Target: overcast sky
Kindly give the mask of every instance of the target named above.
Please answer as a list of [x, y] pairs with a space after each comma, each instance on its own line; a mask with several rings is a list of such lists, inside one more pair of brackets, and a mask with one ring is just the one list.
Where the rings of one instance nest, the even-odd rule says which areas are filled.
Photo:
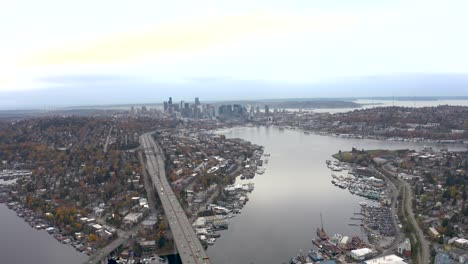
[[[435, 75], [463, 82], [446, 88], [450, 95], [467, 95], [465, 75], [468, 71], [468, 37], [466, 33], [468, 1], [455, 1], [412, 0], [398, 1], [353, 0], [293, 1], [256, 0], [218, 1], [96, 0], [67, 1], [59, 0], [16, 0], [0, 2], [0, 103], [4, 105], [39, 104], [53, 105], [63, 103], [58, 94], [70, 98], [71, 103], [82, 104], [98, 101], [105, 103], [153, 101], [161, 102], [168, 93], [181, 98], [194, 94], [211, 99], [246, 99], [250, 96], [267, 98], [284, 97], [327, 97], [352, 95], [349, 89], [355, 89], [361, 80], [382, 76], [381, 80], [398, 79], [397, 83], [409, 79], [416, 88], [386, 87], [387, 92], [377, 91], [371, 87], [358, 93], [372, 96], [405, 93], [420, 95], [423, 76]], [[433, 87], [429, 95], [447, 95]], [[348, 80], [355, 85], [348, 89], [344, 88]], [[114, 88], [123, 96], [111, 93]], [[139, 94], [149, 92], [150, 97]], [[325, 89], [324, 84], [334, 84]], [[94, 95], [101, 98], [87, 98]]]

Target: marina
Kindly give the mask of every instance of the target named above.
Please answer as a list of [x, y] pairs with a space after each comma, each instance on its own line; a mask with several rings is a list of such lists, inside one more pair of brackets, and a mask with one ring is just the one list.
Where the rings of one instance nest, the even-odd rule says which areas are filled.
[[351, 217], [352, 220], [362, 221], [362, 224], [356, 226], [362, 227], [360, 235], [355, 235], [351, 237], [339, 234], [335, 234], [330, 238], [323, 226], [317, 228], [317, 238], [312, 240], [314, 248], [310, 250], [308, 254], [300, 254], [291, 258], [290, 263], [295, 264], [322, 263], [336, 263], [335, 261], [342, 263], [353, 263], [374, 257], [379, 255], [381, 251], [379, 247], [369, 242], [374, 236], [378, 236], [391, 237], [396, 235], [396, 228], [391, 220], [390, 210], [384, 207], [370, 206], [361, 202], [361, 218]]
[[229, 229], [229, 219], [230, 219], [241, 213], [242, 208], [244, 207], [249, 199], [247, 195], [254, 190], [254, 183], [246, 183], [242, 184], [238, 183], [233, 185], [230, 185], [224, 188], [223, 193], [217, 203], [208, 205], [205, 211], [203, 211], [198, 215], [204, 215], [197, 218], [192, 225], [195, 229], [195, 232], [198, 237], [205, 246], [214, 246], [217, 238], [221, 237], [221, 235], [218, 231]]
[[[334, 234], [346, 234], [350, 239], [355, 236], [366, 239], [366, 235], [361, 229], [362, 220], [350, 220], [350, 217], [362, 218], [360, 201], [370, 205], [380, 205], [374, 200], [366, 199], [331, 184], [331, 172], [326, 163], [338, 150], [348, 150], [354, 147], [369, 149], [400, 149], [404, 148], [421, 149], [427, 144], [361, 139], [351, 139], [318, 135], [314, 134], [306, 135], [302, 132], [290, 129], [281, 129], [274, 127], [239, 127], [223, 132], [227, 137], [244, 139], [265, 147], [265, 152], [270, 154], [266, 173], [251, 180], [255, 185], [255, 190], [249, 196], [249, 202], [243, 207], [242, 214], [229, 220], [229, 226], [216, 241], [215, 245], [208, 248], [208, 254], [214, 263], [266, 263], [287, 263], [303, 249], [305, 256], [313, 246], [311, 242], [316, 236], [316, 228], [320, 226], [320, 212], [323, 216], [324, 229], [332, 239]], [[432, 144], [432, 148], [457, 148], [457, 145], [438, 145]], [[349, 174], [343, 170], [334, 174]], [[282, 211], [288, 211], [285, 217]], [[462, 145], [459, 149], [465, 149]]]

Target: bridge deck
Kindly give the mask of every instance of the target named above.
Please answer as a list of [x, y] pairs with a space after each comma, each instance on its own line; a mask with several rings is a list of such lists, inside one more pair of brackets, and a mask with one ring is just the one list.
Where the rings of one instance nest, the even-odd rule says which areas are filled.
[[172, 232], [179, 254], [184, 264], [209, 264], [210, 262], [208, 257], [193, 229], [191, 224], [173, 191], [165, 175], [164, 160], [164, 155], [156, 142], [152, 138], [150, 132], [141, 136], [141, 138], [147, 160], [147, 169], [151, 177], [154, 186], [160, 198], [163, 208], [168, 219], [170, 228]]

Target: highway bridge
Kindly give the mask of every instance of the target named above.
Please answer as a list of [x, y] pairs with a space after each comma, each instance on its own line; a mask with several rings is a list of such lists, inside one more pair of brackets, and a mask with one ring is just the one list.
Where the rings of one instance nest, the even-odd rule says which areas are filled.
[[181, 259], [184, 264], [210, 264], [210, 260], [195, 233], [192, 226], [171, 187], [166, 177], [164, 165], [164, 155], [158, 144], [154, 140], [151, 135], [153, 133], [147, 133], [141, 136], [141, 142], [145, 150], [146, 162], [146, 166], [153, 184], [157, 192], [169, 223], [177, 249]]
[[119, 237], [110, 243], [110, 244], [103, 248], [99, 250], [88, 259], [87, 261], [83, 262], [83, 264], [96, 264], [100, 263], [103, 264], [107, 264], [107, 257], [116, 249], [121, 245], [125, 243], [130, 237], [127, 233], [121, 233], [123, 234], [119, 234]]

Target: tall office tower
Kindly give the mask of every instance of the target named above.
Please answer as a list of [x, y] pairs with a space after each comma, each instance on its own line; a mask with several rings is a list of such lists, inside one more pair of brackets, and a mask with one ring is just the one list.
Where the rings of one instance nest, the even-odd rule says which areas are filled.
[[169, 101], [168, 104], [171, 105], [172, 105], [172, 97], [169, 97]]
[[189, 117], [191, 116], [190, 113], [189, 103], [184, 103], [183, 109], [181, 109], [181, 113], [182, 112], [184, 117]]
[[195, 104], [196, 106], [200, 105], [199, 97], [195, 97]]
[[267, 105], [265, 105], [265, 114], [268, 115], [269, 115], [270, 111], [269, 110], [269, 106]]
[[256, 107], [256, 113], [259, 114], [260, 112], [260, 107], [258, 104]]
[[218, 114], [221, 115], [222, 115], [226, 114], [227, 110], [227, 106], [225, 105], [221, 105], [220, 107], [219, 105]]
[[184, 107], [184, 101], [180, 101], [179, 109], [182, 111]]
[[168, 102], [166, 101], [164, 101], [163, 105], [164, 103], [164, 112], [167, 112], [168, 110]]

